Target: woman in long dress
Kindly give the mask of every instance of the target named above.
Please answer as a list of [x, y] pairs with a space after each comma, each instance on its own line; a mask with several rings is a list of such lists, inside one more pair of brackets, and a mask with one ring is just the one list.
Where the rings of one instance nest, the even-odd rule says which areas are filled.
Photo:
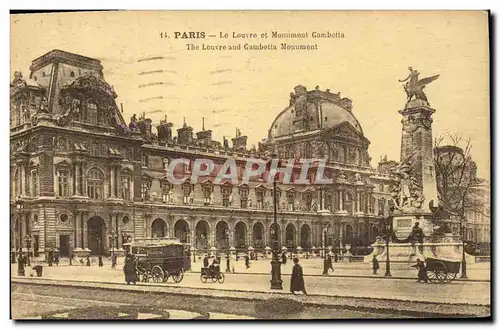
[[126, 257], [123, 270], [124, 270], [125, 277], [125, 281], [129, 284], [131, 283], [136, 284], [137, 278], [136, 268], [134, 259], [129, 253]]
[[303, 273], [302, 267], [297, 263], [299, 263], [299, 259], [294, 257], [293, 261], [295, 265], [293, 267], [292, 271], [290, 287], [290, 290], [295, 296], [295, 292], [300, 291], [302, 291], [304, 295], [307, 295], [304, 282]]

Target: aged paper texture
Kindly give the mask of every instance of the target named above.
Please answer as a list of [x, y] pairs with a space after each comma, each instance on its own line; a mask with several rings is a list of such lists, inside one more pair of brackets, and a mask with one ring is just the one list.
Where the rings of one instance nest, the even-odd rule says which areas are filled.
[[486, 318], [490, 316], [490, 140], [489, 13], [474, 11], [125, 11], [29, 14], [11, 15], [10, 128], [10, 176], [11, 302], [13, 319], [120, 319], [124, 320], [305, 319]]

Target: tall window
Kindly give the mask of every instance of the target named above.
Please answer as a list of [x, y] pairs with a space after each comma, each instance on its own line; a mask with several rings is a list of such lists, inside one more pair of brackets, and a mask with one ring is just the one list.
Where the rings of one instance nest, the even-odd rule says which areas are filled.
[[374, 209], [375, 206], [376, 200], [372, 195], [369, 200], [369, 212], [370, 214], [374, 214], [375, 210], [374, 212]]
[[93, 168], [89, 170], [87, 177], [87, 193], [89, 198], [94, 199], [104, 199], [104, 175], [101, 169]]
[[124, 176], [121, 176], [121, 196], [123, 200], [129, 201], [131, 197], [131, 180], [130, 176], [126, 175], [122, 175]]
[[305, 155], [303, 157], [307, 159], [312, 159], [312, 151], [313, 151], [310, 143], [305, 143], [304, 146], [303, 153], [301, 154]]
[[105, 109], [103, 108], [99, 108], [97, 111], [97, 124], [100, 125], [107, 125], [107, 114]]
[[[281, 191], [278, 187], [276, 190], [276, 209], [279, 210], [280, 208]], [[271, 194], [271, 196], [274, 198], [274, 192], [272, 189]], [[273, 199], [271, 205], [272, 207], [273, 205], [274, 199]]]
[[162, 181], [161, 183], [162, 201], [165, 203], [171, 203], [173, 200], [171, 191], [173, 187], [173, 185], [167, 181]]
[[69, 174], [68, 170], [59, 170], [58, 173], [58, 193], [59, 197], [65, 197], [69, 195]]
[[386, 199], [382, 198], [378, 200], [378, 215], [384, 216], [385, 214], [385, 200]]
[[90, 124], [95, 125], [97, 124], [97, 110], [98, 112], [97, 105], [93, 102], [89, 102], [87, 108], [88, 108], [87, 112], [89, 121]]
[[260, 190], [256, 190], [256, 195], [257, 209], [263, 209], [264, 207], [264, 191], [259, 189]]
[[249, 194], [248, 188], [244, 187], [246, 188], [241, 188], [239, 192], [240, 192], [240, 207], [243, 208], [248, 208], [248, 192]]
[[288, 191], [287, 194], [287, 203], [288, 211], [292, 211], [295, 210], [295, 192], [293, 191]]
[[149, 180], [145, 179], [143, 179], [143, 180], [141, 183], [141, 197], [143, 201], [149, 199], [150, 189], [151, 183]]
[[31, 173], [31, 183], [32, 187], [31, 194], [32, 196], [36, 196], [39, 194], [38, 179], [38, 175], [37, 170], [32, 170]]
[[303, 196], [303, 197], [305, 204], [307, 210], [311, 210], [312, 200], [312, 193], [308, 192], [306, 192]]
[[228, 207], [230, 206], [230, 202], [231, 188], [227, 186], [223, 186], [222, 188], [221, 186], [222, 199], [222, 203], [224, 207]]
[[185, 204], [191, 204], [194, 202], [193, 191], [193, 186], [190, 184], [186, 183], [183, 185], [184, 203]]
[[142, 167], [143, 167], [147, 168], [148, 166], [148, 157], [146, 155], [142, 155], [141, 157], [141, 161]]
[[209, 206], [211, 203], [212, 186], [208, 184], [207, 185], [203, 185], [203, 192], [204, 204], [205, 206]]

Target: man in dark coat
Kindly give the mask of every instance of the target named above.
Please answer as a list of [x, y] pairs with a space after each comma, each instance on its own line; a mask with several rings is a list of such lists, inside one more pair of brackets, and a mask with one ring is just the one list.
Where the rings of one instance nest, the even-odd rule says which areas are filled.
[[88, 255], [86, 258], [86, 266], [89, 267], [91, 266], [90, 262], [90, 258]]
[[286, 264], [287, 260], [286, 252], [283, 252], [281, 257], [282, 259], [282, 264]]
[[249, 257], [248, 255], [245, 255], [245, 265], [247, 270], [250, 266], [250, 262]]
[[334, 270], [332, 262], [332, 258], [330, 254], [327, 254], [327, 271], [329, 272], [331, 270], [333, 274]]
[[132, 257], [129, 253], [126, 257], [123, 269], [124, 271], [125, 276], [125, 280], [127, 284], [133, 283], [135, 285], [137, 280], [137, 276], [135, 262], [133, 256]]
[[99, 267], [103, 267], [103, 262], [102, 257], [100, 254], [98, 257], [98, 265]]
[[372, 260], [372, 264], [373, 274], [377, 274], [377, 270], [379, 269], [379, 263], [376, 257], [376, 255], [374, 255]]
[[204, 268], [208, 268], [209, 266], [209, 260], [208, 255], [205, 255], [203, 259], [203, 266]]
[[57, 267], [59, 264], [60, 257], [59, 253], [55, 253], [54, 258], [54, 262], [56, 265]]
[[113, 269], [116, 268], [117, 262], [117, 255], [115, 254], [113, 254], [111, 258], [112, 263], [111, 266]]
[[299, 259], [294, 257], [293, 261], [295, 265], [293, 267], [292, 271], [290, 287], [290, 290], [295, 296], [295, 292], [300, 291], [302, 291], [304, 295], [307, 295], [304, 282], [303, 273], [302, 267], [297, 263], [299, 263]]

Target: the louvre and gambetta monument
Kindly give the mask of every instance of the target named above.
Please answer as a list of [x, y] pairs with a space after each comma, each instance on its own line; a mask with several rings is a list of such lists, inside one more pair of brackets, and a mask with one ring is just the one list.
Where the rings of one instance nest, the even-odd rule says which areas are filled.
[[[248, 158], [266, 160], [274, 156], [285, 159], [321, 159], [326, 161], [323, 176], [334, 181], [330, 184], [278, 184], [277, 193], [279, 245], [295, 252], [316, 252], [327, 246], [369, 247], [380, 234], [380, 219], [389, 216], [392, 180], [387, 171], [397, 163], [383, 159], [376, 170], [370, 166], [369, 139], [363, 132], [362, 123], [356, 119], [352, 101], [337, 92], [297, 85], [289, 96], [283, 91], [283, 109], [270, 124], [267, 138], [258, 147], [247, 147], [247, 137], [237, 128], [233, 140], [212, 141], [212, 131], [203, 126], [196, 132], [188, 121], [177, 126], [166, 120], [155, 122], [139, 113], [128, 120], [115, 100], [118, 91], [105, 82], [105, 69], [98, 60], [59, 50], [54, 50], [32, 61], [29, 78], [17, 73], [11, 84], [11, 166], [12, 184], [11, 205], [12, 251], [26, 250], [25, 235], [33, 236], [32, 251], [35, 257], [41, 257], [50, 248], [59, 250], [61, 256], [95, 254], [106, 254], [123, 251], [123, 244], [134, 239], [149, 237], [176, 237], [204, 252], [227, 250], [245, 252], [250, 249], [263, 252], [271, 246], [270, 227], [273, 220], [273, 189], [259, 177], [252, 177], [248, 183], [236, 184], [227, 181], [218, 184], [211, 175], [195, 182], [186, 181], [179, 186], [167, 180], [166, 169], [171, 161], [180, 158], [193, 159], [203, 157], [212, 160], [219, 167], [229, 158], [234, 158], [240, 169]], [[413, 99], [408, 105], [417, 104], [419, 109], [407, 108], [402, 113], [409, 122], [403, 136], [404, 157], [409, 156], [411, 145], [418, 145], [425, 151], [431, 131], [417, 123], [425, 124], [433, 110]], [[427, 154], [415, 161], [420, 177], [433, 184]], [[398, 221], [399, 229], [411, 232], [412, 221], [405, 219]], [[424, 183], [424, 207], [432, 197], [432, 188]], [[309, 183], [314, 180], [316, 166], [307, 171]], [[181, 168], [189, 176], [192, 167], [191, 163]], [[424, 219], [419, 219], [427, 233], [428, 227]], [[298, 177], [301, 173], [294, 170], [292, 177]], [[420, 138], [411, 143], [408, 138]]]

